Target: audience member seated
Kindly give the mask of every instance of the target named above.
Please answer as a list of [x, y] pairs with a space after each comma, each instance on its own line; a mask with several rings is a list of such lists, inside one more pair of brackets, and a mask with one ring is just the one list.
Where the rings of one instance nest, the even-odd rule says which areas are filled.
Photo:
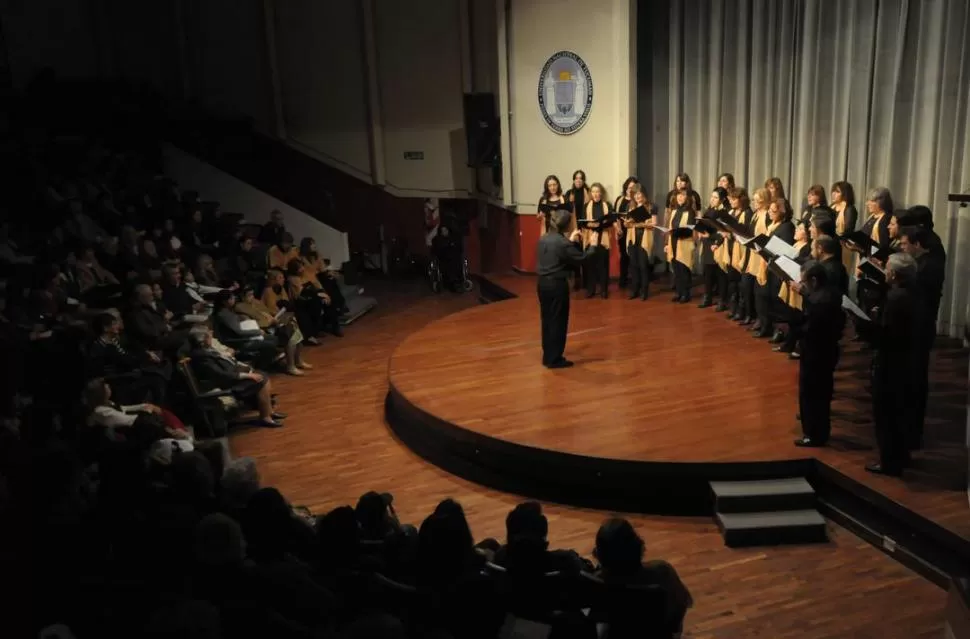
[[267, 255], [269, 268], [285, 269], [291, 261], [300, 257], [299, 251], [294, 246], [294, 239], [292, 235], [288, 233], [283, 233], [278, 242], [270, 246]]
[[275, 269], [270, 269], [267, 274], [266, 283], [260, 299], [263, 305], [268, 309], [285, 310], [294, 314], [297, 324], [306, 343], [314, 346], [320, 343], [316, 336], [317, 332], [316, 325], [304, 306], [295, 304], [290, 297], [285, 275], [282, 271]]
[[127, 333], [135, 344], [146, 351], [156, 351], [168, 354], [177, 353], [185, 348], [187, 335], [186, 331], [174, 330], [171, 323], [173, 316], [156, 297], [150, 284], [138, 284], [134, 290], [130, 309], [123, 324], [127, 327]]
[[506, 545], [500, 548], [493, 558], [493, 563], [506, 568], [510, 574], [521, 572], [531, 574], [540, 574], [552, 572], [575, 573], [592, 570], [592, 564], [581, 558], [574, 550], [548, 550], [548, 522], [538, 502], [523, 502], [510, 511], [506, 519]]
[[[233, 346], [241, 354], [254, 360], [260, 368], [269, 368], [276, 362], [278, 341], [274, 335], [268, 334], [259, 328], [257, 323], [242, 316], [235, 310], [236, 298], [232, 292], [225, 291], [218, 293], [214, 301], [212, 320], [214, 332], [221, 340]], [[303, 375], [296, 368], [292, 359], [286, 362], [288, 369], [294, 370], [296, 375]], [[293, 356], [292, 348], [289, 356]]]
[[263, 275], [267, 265], [257, 258], [253, 250], [253, 240], [248, 237], [240, 237], [237, 241], [234, 249], [227, 257], [225, 272], [222, 275], [222, 279], [237, 282], [241, 284], [252, 282]]
[[693, 606], [693, 599], [674, 568], [667, 562], [660, 560], [643, 561], [645, 544], [627, 520], [615, 518], [605, 522], [597, 533], [594, 554], [600, 565], [599, 575], [606, 584], [641, 586], [658, 585], [665, 594], [667, 612], [665, 622], [665, 630], [672, 634], [681, 632], [686, 610]]
[[313, 238], [308, 237], [301, 239], [299, 254], [308, 278], [314, 278], [328, 295], [331, 299], [332, 303], [341, 315], [346, 314], [349, 310], [346, 305], [346, 301], [340, 288], [336, 275], [327, 265], [318, 253], [316, 243]]
[[278, 345], [283, 348], [286, 355], [287, 367], [287, 372], [292, 375], [303, 375], [302, 370], [308, 370], [313, 367], [302, 359], [302, 345], [303, 337], [296, 322], [295, 315], [291, 312], [265, 306], [261, 300], [255, 297], [252, 287], [247, 286], [242, 289], [242, 299], [235, 304], [234, 310], [239, 314], [255, 321], [261, 330], [276, 337]]
[[297, 258], [290, 261], [287, 267], [287, 281], [288, 295], [295, 305], [297, 314], [302, 312], [308, 323], [305, 327], [301, 322], [301, 329], [306, 334], [317, 336], [322, 332], [326, 331], [337, 337], [343, 336], [339, 315], [330, 298], [313, 279], [309, 279], [301, 260]]
[[176, 322], [197, 323], [204, 320], [207, 316], [205, 301], [196, 299], [182, 278], [182, 272], [179, 267], [172, 265], [164, 265], [163, 270], [163, 279], [161, 284], [162, 294], [162, 301], [167, 309], [172, 313]]
[[124, 406], [112, 402], [111, 386], [102, 379], [89, 380], [85, 390], [84, 404], [88, 412], [87, 425], [101, 428], [108, 441], [125, 441], [137, 444], [147, 451], [149, 446], [158, 440], [168, 438], [185, 441], [191, 443], [192, 435], [174, 415], [153, 404], [140, 404]]
[[139, 273], [147, 274], [148, 278], [154, 281], [160, 280], [162, 276], [162, 271], [163, 261], [158, 251], [154, 240], [150, 237], [141, 237], [139, 245]]
[[[275, 208], [270, 214], [270, 219], [262, 228], [258, 238], [261, 243], [268, 245], [277, 245], [281, 242], [286, 231], [282, 212]], [[290, 242], [292, 245], [292, 235]]]
[[122, 323], [119, 317], [112, 313], [105, 313], [96, 317], [93, 323], [93, 332], [97, 336], [87, 348], [86, 370], [88, 378], [122, 378], [113, 382], [119, 387], [118, 397], [126, 403], [140, 403], [148, 401], [156, 403], [164, 402], [168, 385], [172, 375], [172, 363], [162, 358], [161, 352], [126, 348], [122, 338]]
[[259, 423], [264, 427], [275, 428], [283, 426], [284, 414], [273, 411], [271, 383], [267, 375], [240, 364], [213, 348], [212, 333], [206, 329], [200, 327], [192, 330], [190, 337], [192, 348], [190, 354], [192, 371], [204, 393], [216, 389], [231, 390], [234, 397], [241, 402], [255, 402], [259, 415]]

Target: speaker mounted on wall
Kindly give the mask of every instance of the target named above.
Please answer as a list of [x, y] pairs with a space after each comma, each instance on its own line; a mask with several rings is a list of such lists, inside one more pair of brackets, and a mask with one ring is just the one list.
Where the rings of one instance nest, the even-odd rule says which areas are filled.
[[467, 147], [467, 165], [476, 168], [500, 166], [500, 126], [496, 111], [494, 94], [489, 93], [464, 94], [464, 119]]

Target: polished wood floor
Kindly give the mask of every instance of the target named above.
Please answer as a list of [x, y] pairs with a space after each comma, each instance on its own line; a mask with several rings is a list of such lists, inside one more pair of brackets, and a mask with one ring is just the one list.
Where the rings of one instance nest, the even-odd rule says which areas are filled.
[[[474, 305], [473, 296], [423, 296], [423, 286], [394, 283], [382, 286], [367, 284], [380, 300], [380, 308], [349, 328], [343, 340], [326, 340], [322, 346], [308, 351], [308, 360], [318, 366], [307, 378], [274, 378], [273, 383], [290, 418], [283, 430], [244, 430], [230, 437], [234, 453], [256, 458], [264, 483], [277, 486], [294, 502], [321, 511], [353, 501], [367, 489], [393, 491], [398, 512], [404, 520], [418, 523], [441, 499], [451, 496], [461, 500], [476, 536], [504, 538], [504, 517], [520, 498], [482, 488], [452, 476], [418, 458], [394, 439], [383, 420], [388, 358], [403, 339], [437, 319]], [[696, 639], [765, 637], [811, 639], [940, 637], [946, 593], [839, 527], [833, 527], [829, 545], [782, 548], [733, 550], [725, 547], [711, 520], [633, 516], [629, 517], [648, 543], [647, 555], [671, 561], [695, 597], [696, 606], [687, 616], [686, 636]], [[607, 513], [546, 504], [551, 544], [590, 553], [595, 532]]]
[[670, 294], [659, 292], [645, 303], [616, 293], [606, 300], [578, 295], [572, 302], [567, 356], [576, 362], [575, 368], [551, 371], [540, 366], [538, 307], [532, 277], [489, 278], [521, 297], [470, 309], [443, 318], [409, 335], [394, 352], [389, 369], [390, 382], [410, 403], [449, 423], [517, 444], [603, 458], [677, 462], [721, 462], [802, 459], [813, 456], [957, 534], [970, 539], [970, 511], [965, 490], [966, 451], [963, 441], [967, 395], [967, 353], [957, 345], [942, 344], [934, 358], [926, 450], [917, 454], [914, 471], [901, 480], [868, 474], [863, 467], [875, 454], [866, 381], [868, 356], [850, 342], [837, 372], [832, 442], [824, 449], [801, 449], [791, 443], [801, 432], [797, 418], [797, 365], [710, 309], [670, 303]]

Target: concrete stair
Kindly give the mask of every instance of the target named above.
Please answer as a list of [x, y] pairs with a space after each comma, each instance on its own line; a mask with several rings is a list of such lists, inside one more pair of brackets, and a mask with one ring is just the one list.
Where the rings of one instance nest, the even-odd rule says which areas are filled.
[[803, 477], [782, 479], [730, 482], [710, 482], [715, 501], [715, 518], [727, 546], [732, 547], [744, 547], [789, 544], [823, 543], [827, 541], [826, 523], [815, 507], [816, 499], [815, 491]]

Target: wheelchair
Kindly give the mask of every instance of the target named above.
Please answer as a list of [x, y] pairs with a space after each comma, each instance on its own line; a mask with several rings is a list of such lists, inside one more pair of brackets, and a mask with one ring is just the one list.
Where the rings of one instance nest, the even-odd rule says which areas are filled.
[[[427, 268], [427, 275], [432, 291], [437, 294], [441, 291], [444, 285], [444, 279], [437, 256], [432, 255]], [[468, 259], [463, 255], [461, 259], [460, 279], [459, 280], [460, 291], [465, 292], [469, 292], [473, 290], [474, 284], [470, 277]]]

